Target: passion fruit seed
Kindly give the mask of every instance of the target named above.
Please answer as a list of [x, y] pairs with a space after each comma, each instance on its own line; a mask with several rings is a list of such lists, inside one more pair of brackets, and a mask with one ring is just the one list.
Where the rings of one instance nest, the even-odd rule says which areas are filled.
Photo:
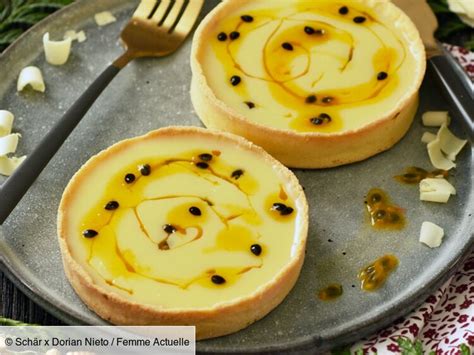
[[196, 163], [196, 166], [201, 169], [206, 169], [210, 166], [207, 163], [203, 162], [200, 162]]
[[201, 216], [201, 210], [197, 207], [193, 206], [189, 208], [189, 212], [193, 215], [196, 216]]
[[85, 238], [93, 238], [98, 235], [98, 232], [92, 229], [87, 229], [82, 232], [84, 233], [82, 233]]
[[240, 37], [240, 33], [236, 31], [234, 31], [230, 33], [229, 36], [231, 40], [235, 40], [239, 38]]
[[339, 14], [344, 15], [348, 14], [349, 10], [347, 6], [342, 6], [339, 10]]
[[325, 30], [321, 29], [316, 29], [315, 31], [315, 35], [321, 36], [325, 34]]
[[141, 175], [145, 176], [149, 176], [151, 173], [151, 168], [149, 164], [144, 164], [139, 167], [139, 172], [140, 170]]
[[253, 254], [257, 256], [259, 256], [260, 255], [262, 251], [262, 247], [258, 244], [255, 244], [251, 245], [250, 249]]
[[379, 220], [384, 219], [386, 216], [386, 211], [384, 210], [377, 210], [374, 215], [375, 215], [375, 218]]
[[382, 196], [380, 194], [376, 193], [371, 196], [370, 201], [372, 203], [377, 203], [381, 201], [382, 200]]
[[226, 282], [225, 278], [224, 278], [221, 276], [216, 274], [211, 277], [211, 281], [215, 284], [220, 285], [225, 283]]
[[304, 28], [304, 32], [309, 35], [313, 35], [315, 33], [315, 29], [313, 27], [309, 26], [305, 26]]
[[227, 39], [227, 34], [223, 32], [222, 32], [218, 34], [217, 39], [222, 42], [226, 41]]
[[280, 212], [280, 213], [282, 216], [289, 215], [293, 213], [294, 209], [291, 207], [285, 207], [287, 208]]
[[208, 162], [212, 160], [213, 156], [211, 154], [207, 153], [204, 153], [199, 155], [199, 159], [201, 159], [203, 161]]
[[242, 15], [241, 17], [242, 21], [249, 23], [249, 22], [253, 22], [254, 18], [252, 16], [248, 15]]
[[379, 72], [377, 76], [377, 80], [382, 81], [386, 79], [387, 79], [388, 75], [386, 72]]
[[292, 50], [294, 49], [292, 44], [288, 42], [283, 42], [285, 43], [281, 43], [283, 44], [281, 45], [283, 49], [290, 51], [294, 51]]
[[305, 102], [309, 104], [314, 103], [317, 101], [317, 97], [314, 95], [309, 95], [305, 100]]
[[324, 97], [322, 100], [323, 103], [328, 104], [332, 102], [334, 98], [329, 96], [328, 97]]
[[361, 16], [357, 16], [353, 18], [353, 22], [357, 23], [358, 24], [364, 23], [366, 21], [366, 17]]
[[126, 174], [125, 179], [124, 179], [127, 184], [133, 183], [134, 182], [136, 177], [135, 176], [134, 174], [130, 173], [128, 174]]
[[292, 207], [289, 207], [282, 203], [274, 203], [271, 209], [280, 213], [282, 216], [291, 214], [294, 210]]
[[231, 177], [237, 180], [244, 174], [244, 171], [242, 169], [238, 169], [234, 171], [233, 171], [231, 175]]
[[105, 209], [109, 211], [115, 210], [119, 208], [119, 203], [116, 201], [111, 201], [106, 204]]
[[331, 116], [326, 113], [322, 113], [317, 117], [311, 118], [310, 121], [312, 124], [317, 125], [321, 125], [325, 123], [328, 123], [332, 121]]
[[248, 107], [250, 109], [251, 109], [255, 108], [255, 104], [253, 102], [247, 101], [243, 103], [245, 103]]
[[240, 84], [241, 80], [240, 76], [235, 75], [230, 78], [230, 83], [234, 86], [238, 86], [236, 85]]
[[172, 225], [170, 224], [167, 224], [163, 225], [162, 229], [168, 234], [172, 234], [172, 233], [176, 232], [176, 228]]

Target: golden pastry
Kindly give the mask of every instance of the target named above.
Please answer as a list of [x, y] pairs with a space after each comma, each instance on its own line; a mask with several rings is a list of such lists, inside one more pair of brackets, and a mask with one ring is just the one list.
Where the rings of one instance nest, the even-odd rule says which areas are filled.
[[293, 287], [303, 263], [308, 223], [308, 208], [304, 194], [294, 175], [260, 148], [240, 137], [193, 127], [169, 127], [142, 136], [120, 142], [90, 159], [74, 176], [65, 190], [59, 209], [58, 222], [59, 240], [66, 274], [77, 293], [90, 308], [103, 318], [115, 324], [138, 325], [196, 325], [198, 339], [214, 337], [234, 332], [245, 327], [264, 316], [279, 304]]
[[315, 1], [227, 0], [215, 8], [200, 25], [194, 37], [191, 59], [193, 77], [191, 89], [191, 97], [197, 113], [206, 126], [232, 132], [243, 136], [261, 146], [286, 165], [294, 167], [315, 168], [330, 167], [362, 160], [390, 148], [406, 133], [413, 119], [417, 106], [418, 93], [426, 68], [424, 47], [415, 26], [405, 14], [388, 0]]

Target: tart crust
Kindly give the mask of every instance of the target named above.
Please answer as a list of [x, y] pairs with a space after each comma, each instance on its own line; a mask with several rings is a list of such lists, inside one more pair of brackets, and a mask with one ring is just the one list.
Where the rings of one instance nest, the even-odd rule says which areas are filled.
[[195, 110], [206, 127], [228, 131], [242, 136], [259, 145], [287, 166], [297, 168], [328, 168], [360, 161], [389, 149], [405, 135], [414, 119], [418, 105], [418, 94], [426, 69], [426, 58], [423, 43], [415, 26], [406, 14], [388, 0], [356, 0], [357, 3], [376, 8], [378, 16], [387, 22], [394, 23], [395, 27], [404, 31], [404, 36], [409, 42], [411, 50], [415, 53], [418, 67], [413, 75], [412, 84], [403, 97], [399, 99], [396, 105], [372, 122], [355, 129], [331, 133], [307, 132], [299, 132], [289, 129], [280, 129], [261, 124], [253, 121], [218, 98], [209, 84], [202, 65], [203, 59], [208, 54], [204, 46], [215, 34], [219, 21], [250, 2], [250, 0], [228, 0], [223, 2], [210, 12], [200, 24], [194, 36], [191, 58], [191, 65], [193, 74], [190, 93]]
[[[58, 210], [58, 238], [66, 275], [74, 289], [87, 306], [105, 320], [118, 325], [196, 325], [196, 339], [212, 338], [232, 333], [244, 328], [265, 316], [281, 302], [293, 287], [299, 275], [304, 259], [308, 225], [308, 206], [302, 189], [293, 173], [279, 163], [262, 149], [242, 138], [231, 134], [193, 127], [169, 127], [153, 131], [143, 136], [122, 141], [110, 147], [92, 158], [73, 176], [64, 193]], [[295, 201], [298, 221], [294, 238], [293, 257], [270, 281], [262, 285], [251, 294], [225, 303], [220, 303], [208, 308], [190, 309], [183, 305], [183, 309], [166, 309], [159, 306], [140, 303], [123, 296], [105, 284], [100, 284], [93, 279], [82, 263], [74, 258], [69, 241], [72, 237], [69, 224], [71, 203], [77, 196], [77, 191], [86, 176], [92, 172], [99, 165], [111, 157], [119, 154], [130, 146], [140, 141], [151, 140], [158, 140], [162, 137], [174, 137], [172, 136], [187, 137], [201, 136], [229, 142], [235, 145], [237, 149], [249, 151], [263, 161], [261, 163], [271, 167], [284, 184], [285, 188]]]

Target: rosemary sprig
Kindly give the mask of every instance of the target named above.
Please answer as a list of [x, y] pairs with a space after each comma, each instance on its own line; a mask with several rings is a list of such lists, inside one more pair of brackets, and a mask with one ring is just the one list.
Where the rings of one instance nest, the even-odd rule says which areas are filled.
[[36, 23], [55, 11], [74, 1], [72, 0], [0, 0], [0, 51], [2, 51], [26, 30]]

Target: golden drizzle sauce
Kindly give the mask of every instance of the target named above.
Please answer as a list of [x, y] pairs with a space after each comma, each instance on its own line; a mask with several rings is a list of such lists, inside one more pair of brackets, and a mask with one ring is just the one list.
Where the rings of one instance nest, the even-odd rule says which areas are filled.
[[405, 169], [403, 174], [393, 177], [398, 181], [402, 183], [411, 185], [417, 184], [422, 180], [426, 178], [432, 178], [441, 177], [446, 178], [449, 176], [449, 172], [445, 170], [437, 169], [430, 172], [424, 169], [417, 167], [409, 167]]
[[385, 255], [379, 258], [369, 265], [365, 267], [359, 272], [358, 277], [361, 282], [361, 289], [367, 291], [374, 291], [383, 286], [387, 279], [390, 274], [395, 270], [399, 263], [397, 258], [393, 255]]
[[[407, 54], [399, 39], [395, 40], [397, 49], [385, 42], [376, 29], [383, 28], [392, 38], [397, 39], [397, 34], [365, 12], [354, 7], [348, 7], [348, 13], [339, 13], [342, 4], [326, 1], [309, 5], [302, 3], [294, 5], [294, 12], [281, 16], [279, 8], [264, 10], [252, 10], [233, 18], [229, 18], [216, 29], [215, 38], [212, 42], [212, 48], [218, 60], [224, 67], [226, 86], [242, 98], [241, 107], [266, 109], [268, 114], [279, 116], [288, 122], [288, 127], [299, 132], [315, 132], [328, 133], [341, 131], [344, 127], [341, 112], [347, 109], [364, 105], [389, 97], [398, 86], [398, 70], [403, 63]], [[354, 55], [361, 55], [357, 52], [356, 43], [361, 41], [347, 26], [353, 26], [364, 29], [367, 36], [374, 37], [374, 45], [381, 46], [370, 59], [373, 74], [362, 82], [358, 79], [356, 84], [350, 84], [346, 71], [353, 63]], [[266, 83], [269, 92], [279, 108], [279, 113], [264, 102], [259, 102], [252, 96], [249, 85], [253, 85], [256, 80]], [[328, 77], [332, 77], [336, 80], [348, 84], [336, 89], [328, 89], [326, 84], [319, 86]], [[255, 55], [252, 50], [262, 50], [261, 57], [255, 56], [254, 62], [262, 61], [262, 71], [257, 68], [248, 58]], [[305, 20], [300, 17], [302, 13], [310, 15], [317, 15], [320, 19], [309, 19]], [[345, 26], [337, 26], [323, 18], [345, 22]], [[323, 60], [328, 70], [319, 72]], [[248, 44], [258, 42], [253, 47]]]
[[370, 218], [370, 222], [373, 227], [379, 229], [390, 229], [401, 230], [405, 225], [405, 221], [404, 210], [396, 205], [392, 204], [387, 194], [381, 189], [374, 188], [369, 191], [364, 202]]
[[342, 285], [338, 284], [331, 284], [326, 287], [320, 290], [318, 294], [318, 298], [321, 300], [326, 301], [330, 301], [334, 300], [338, 298], [343, 295], [343, 290]]
[[[250, 271], [261, 267], [269, 246], [259, 241], [261, 235], [252, 228], [262, 223], [261, 218], [250, 200], [250, 196], [258, 190], [259, 184], [249, 171], [241, 167], [231, 166], [220, 159], [221, 151], [201, 152], [193, 151], [182, 156], [161, 161], [138, 161], [110, 179], [101, 202], [84, 217], [78, 231], [89, 252], [88, 262], [104, 279], [110, 285], [133, 295], [133, 291], [126, 280], [134, 275], [153, 281], [186, 289], [194, 283], [204, 287], [219, 288], [231, 285], [243, 275]], [[148, 255], [152, 253], [158, 259], [167, 254], [171, 255], [206, 238], [206, 233], [215, 233], [215, 242], [200, 249], [198, 257], [213, 259], [218, 252], [231, 256], [235, 252], [235, 267], [215, 265], [196, 275], [189, 271], [192, 276], [174, 277], [160, 274], [161, 265], [154, 267], [146, 264], [134, 248], [136, 243]], [[154, 196], [149, 195], [149, 187], [154, 184], [160, 190], [160, 182], [165, 184], [174, 179], [182, 179], [184, 174], [190, 179], [183, 182], [182, 190], [188, 190], [194, 185], [205, 184], [208, 190], [217, 189], [222, 185], [237, 196], [234, 200], [223, 199], [219, 194], [199, 195], [166, 190]], [[294, 218], [293, 203], [281, 185], [276, 189], [266, 203], [285, 203], [286, 208], [277, 210], [265, 206], [266, 214], [282, 222], [291, 222]], [[127, 228], [134, 224], [140, 235], [129, 236]], [[240, 223], [232, 224], [238, 218]]]

